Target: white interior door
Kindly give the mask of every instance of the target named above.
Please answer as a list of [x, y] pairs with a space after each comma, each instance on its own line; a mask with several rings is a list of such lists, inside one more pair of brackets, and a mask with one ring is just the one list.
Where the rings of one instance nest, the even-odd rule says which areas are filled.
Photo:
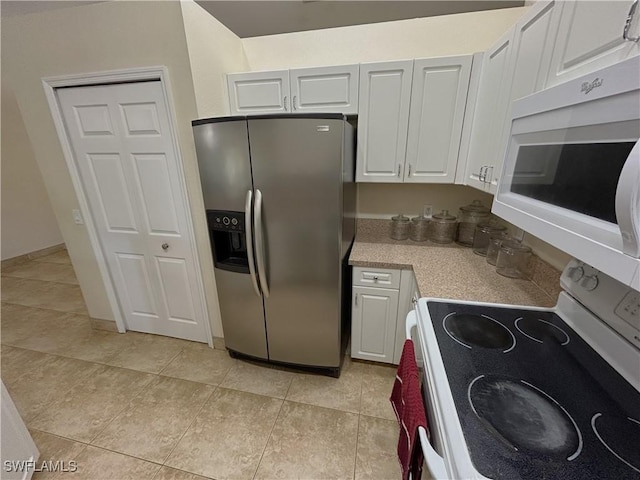
[[187, 209], [179, 176], [173, 138], [160, 80], [146, 82], [64, 88], [57, 90], [60, 107], [92, 217], [128, 329], [203, 342], [207, 341], [203, 308], [197, 298], [198, 287], [194, 257], [188, 234]]

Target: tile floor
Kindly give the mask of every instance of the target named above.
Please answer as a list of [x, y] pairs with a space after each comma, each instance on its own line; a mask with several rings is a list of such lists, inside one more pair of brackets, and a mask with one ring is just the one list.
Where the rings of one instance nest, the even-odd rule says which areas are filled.
[[395, 479], [401, 477], [395, 454], [398, 429], [388, 399], [396, 369], [346, 360], [340, 379], [275, 369], [230, 358], [225, 351], [209, 349], [206, 345], [158, 336], [135, 333], [120, 334], [92, 329], [69, 258], [63, 251], [51, 255], [3, 269], [1, 283], [2, 308], [1, 367], [2, 378], [32, 434], [43, 460], [77, 461], [78, 471], [74, 473], [37, 472], [34, 479], [152, 479], [156, 480], [237, 479]]

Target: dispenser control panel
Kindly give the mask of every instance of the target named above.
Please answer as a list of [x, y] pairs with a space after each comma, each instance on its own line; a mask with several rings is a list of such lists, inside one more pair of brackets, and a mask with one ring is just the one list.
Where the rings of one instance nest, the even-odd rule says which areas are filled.
[[216, 231], [232, 231], [240, 232], [244, 231], [245, 212], [213, 210], [207, 210], [207, 217], [210, 229]]

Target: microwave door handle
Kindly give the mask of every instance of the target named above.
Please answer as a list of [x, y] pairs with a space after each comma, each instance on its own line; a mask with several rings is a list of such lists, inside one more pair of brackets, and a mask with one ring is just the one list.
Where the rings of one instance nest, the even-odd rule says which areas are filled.
[[[443, 480], [449, 478], [446, 468], [444, 460], [435, 450], [432, 446], [428, 438], [427, 431], [422, 427], [418, 427], [418, 431], [420, 440], [420, 444], [422, 449], [426, 466], [432, 478], [436, 480]], [[408, 341], [412, 338], [411, 331], [417, 327], [417, 318], [415, 310], [411, 310], [407, 315], [405, 323], [405, 337]]]
[[256, 245], [256, 254], [258, 274], [260, 285], [265, 299], [268, 298], [270, 293], [269, 290], [266, 272], [265, 258], [264, 237], [264, 232], [262, 218], [262, 203], [263, 197], [260, 190], [256, 188], [255, 199], [254, 226]]
[[246, 240], [248, 264], [252, 283], [254, 290], [258, 297], [261, 297], [261, 293], [258, 285], [256, 273], [253, 242], [252, 221], [252, 209], [253, 197], [252, 190], [250, 189], [246, 193], [245, 208], [245, 226]]

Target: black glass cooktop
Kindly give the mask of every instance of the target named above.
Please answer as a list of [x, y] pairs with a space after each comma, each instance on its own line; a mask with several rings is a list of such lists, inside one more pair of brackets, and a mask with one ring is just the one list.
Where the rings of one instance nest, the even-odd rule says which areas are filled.
[[430, 301], [428, 307], [465, 439], [476, 470], [486, 477], [497, 479], [640, 479], [640, 394], [609, 365], [555, 313]]

